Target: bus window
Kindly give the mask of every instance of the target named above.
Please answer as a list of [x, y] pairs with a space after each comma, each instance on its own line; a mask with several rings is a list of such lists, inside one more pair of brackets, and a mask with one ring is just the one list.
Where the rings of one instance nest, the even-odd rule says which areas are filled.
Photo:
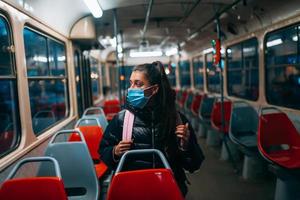
[[170, 64], [165, 64], [164, 66], [165, 72], [168, 78], [169, 82], [171, 86], [172, 87], [176, 87], [176, 74], [175, 76], [176, 72], [175, 74], [176, 68], [176, 64], [174, 63], [168, 63]]
[[44, 130], [66, 117], [68, 105], [68, 95], [66, 69], [66, 57], [64, 44], [53, 39], [43, 34], [41, 34], [29, 28], [25, 28], [23, 33], [24, 37], [26, 60], [28, 80], [32, 121], [32, 126], [35, 134], [40, 135]]
[[194, 87], [197, 89], [203, 90], [203, 62], [202, 57], [198, 57], [193, 59], [193, 69], [194, 83]]
[[2, 157], [13, 150], [18, 146], [21, 137], [20, 130], [20, 124], [18, 103], [17, 86], [16, 75], [14, 71], [14, 67], [13, 54], [7, 49], [13, 45], [11, 39], [11, 34], [8, 23], [5, 18], [0, 15], [0, 42], [1, 46], [0, 57], [0, 85], [1, 83], [0, 92], [0, 108], [1, 112], [0, 117], [1, 124], [0, 125], [0, 157]]
[[250, 100], [257, 100], [258, 96], [258, 43], [256, 38], [251, 39], [241, 43], [230, 46], [227, 50], [227, 81], [228, 93], [230, 96], [234, 96]]
[[190, 65], [189, 61], [182, 61], [180, 62], [179, 63], [180, 79], [181, 87], [190, 87]]
[[100, 98], [100, 82], [98, 62], [96, 59], [92, 58], [90, 58], [91, 62], [90, 60], [91, 74], [92, 91], [93, 99], [94, 101]]
[[216, 66], [213, 65], [213, 54], [211, 53], [209, 53], [205, 55], [206, 68], [207, 80], [207, 87], [209, 92], [220, 93], [220, 69]]
[[82, 92], [82, 88], [81, 83], [82, 85], [81, 73], [82, 75], [81, 71], [80, 54], [78, 51], [75, 51], [74, 56], [74, 60], [75, 74], [76, 88], [77, 106], [80, 117], [83, 112], [83, 103]]
[[300, 57], [299, 48], [300, 44], [299, 39], [299, 26], [297, 25], [275, 31], [267, 34], [265, 40], [265, 52], [266, 86], [266, 95], [268, 103], [289, 108], [300, 109], [300, 65]]

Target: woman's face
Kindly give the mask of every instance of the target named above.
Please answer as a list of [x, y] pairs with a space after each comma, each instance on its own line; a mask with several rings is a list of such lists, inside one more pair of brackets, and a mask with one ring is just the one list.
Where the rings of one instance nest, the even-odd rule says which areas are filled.
[[[158, 85], [153, 85], [153, 87], [149, 88], [151, 85], [148, 79], [144, 73], [140, 71], [133, 71], [130, 77], [130, 87], [128, 88], [134, 89], [141, 88], [139, 89], [144, 89], [144, 92], [145, 96], [150, 96], [156, 94], [158, 91]], [[148, 88], [150, 89], [147, 89]]]
[[133, 71], [130, 77], [130, 88], [139, 88], [144, 89], [151, 86], [148, 79], [147, 78], [143, 72], [137, 71]]

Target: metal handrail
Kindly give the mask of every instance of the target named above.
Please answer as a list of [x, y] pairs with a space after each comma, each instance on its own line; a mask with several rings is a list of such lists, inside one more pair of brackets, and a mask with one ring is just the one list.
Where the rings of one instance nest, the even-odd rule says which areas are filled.
[[95, 120], [97, 124], [97, 125], [101, 127], [101, 125], [97, 117], [89, 117], [86, 115], [84, 116], [77, 121], [75, 125], [76, 129], [78, 127], [80, 127], [80, 123], [85, 120]]
[[6, 179], [7, 180], [12, 179], [16, 174], [19, 168], [23, 165], [30, 162], [49, 162], [49, 161], [53, 163], [54, 165], [55, 175], [60, 178], [62, 177], [61, 174], [58, 162], [57, 160], [51, 157], [45, 156], [43, 157], [36, 157], [26, 158], [17, 163], [12, 170]]
[[168, 162], [162, 152], [156, 149], [141, 149], [137, 150], [132, 150], [128, 151], [122, 156], [120, 161], [116, 170], [116, 173], [119, 173], [121, 170], [124, 164], [125, 160], [129, 155], [138, 154], [148, 154], [153, 153], [157, 154], [160, 158], [163, 164], [166, 169], [171, 169], [171, 168]]

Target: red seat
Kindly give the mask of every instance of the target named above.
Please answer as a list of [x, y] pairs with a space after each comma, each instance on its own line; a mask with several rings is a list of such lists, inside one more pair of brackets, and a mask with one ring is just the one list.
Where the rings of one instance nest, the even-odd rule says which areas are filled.
[[[99, 126], [80, 126], [76, 129], [79, 129], [82, 133], [83, 134], [89, 150], [91, 156], [94, 162], [94, 164], [98, 179], [99, 178], [101, 178], [106, 171], [108, 167], [101, 161], [100, 156], [98, 152], [99, 145], [102, 139], [103, 135], [103, 131], [101, 127]], [[74, 133], [70, 136], [69, 141], [81, 141], [80, 136], [76, 133]]]
[[258, 146], [260, 151], [265, 158], [270, 161], [276, 164], [285, 168], [291, 169], [295, 169], [300, 168], [300, 136], [296, 129], [285, 113], [269, 113], [265, 114], [262, 114], [259, 119], [258, 138]]
[[142, 200], [182, 200], [184, 199], [178, 187], [176, 182], [170, 169], [148, 169], [146, 170], [141, 170], [122, 172], [115, 174], [110, 185], [108, 193], [107, 200]]
[[112, 120], [112, 119], [114, 116], [116, 114], [121, 110], [120, 105], [120, 104], [119, 100], [115, 99], [111, 100], [107, 100], [104, 102], [103, 109], [105, 114], [108, 121]]
[[57, 177], [35, 177], [33, 178], [11, 179], [4, 182], [0, 190], [0, 199], [3, 200], [22, 200], [20, 199], [29, 200], [67, 200], [67, 196], [65, 192], [63, 182], [61, 178]]
[[197, 93], [194, 97], [191, 107], [191, 110], [193, 114], [195, 117], [198, 116], [200, 106], [202, 99], [202, 97], [205, 95], [198, 94]]
[[214, 103], [213, 109], [211, 115], [211, 123], [212, 127], [219, 131], [225, 133], [223, 134], [228, 134], [230, 117], [231, 117], [231, 112], [232, 102], [228, 101], [226, 101], [224, 102], [225, 124], [224, 128], [222, 128], [222, 124], [221, 107], [222, 103], [218, 101]]
[[179, 101], [179, 105], [182, 109], [183, 108], [187, 99], [188, 95], [188, 91], [186, 90], [185, 89], [182, 93], [181, 99]]

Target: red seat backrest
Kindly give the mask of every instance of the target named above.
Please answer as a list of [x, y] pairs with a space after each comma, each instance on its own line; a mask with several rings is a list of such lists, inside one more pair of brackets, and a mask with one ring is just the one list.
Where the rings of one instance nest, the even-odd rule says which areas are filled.
[[105, 101], [103, 106], [103, 110], [106, 115], [109, 114], [114, 113], [118, 113], [120, 110], [120, 104], [119, 100], [115, 99], [113, 100], [107, 100]]
[[259, 118], [258, 137], [258, 144], [259, 148], [264, 155], [267, 156], [268, 154], [267, 150], [269, 147], [283, 145], [281, 144], [286, 144], [290, 146], [290, 147], [294, 146], [295, 147], [300, 147], [300, 137], [296, 129], [285, 113], [268, 113], [270, 114], [265, 114], [260, 116]]
[[[99, 160], [100, 158], [98, 151], [99, 145], [102, 139], [103, 135], [103, 131], [101, 127], [99, 126], [81, 126], [77, 128], [83, 133], [81, 134], [83, 134], [88, 147], [90, 153], [93, 160]], [[70, 136], [69, 141], [81, 141], [80, 136], [76, 133], [74, 133]]]
[[61, 178], [57, 177], [35, 177], [33, 178], [11, 179], [4, 182], [0, 190], [0, 199], [3, 200], [23, 200], [21, 199], [28, 200], [67, 200], [67, 196], [65, 192], [63, 182]]
[[108, 193], [107, 200], [154, 200], [184, 200], [171, 171], [168, 169], [148, 169], [146, 170], [141, 170], [122, 172], [119, 173], [114, 176]]
[[183, 107], [187, 98], [188, 94], [188, 91], [184, 90], [182, 93], [181, 98], [179, 102], [180, 106]]
[[192, 105], [191, 107], [193, 112], [197, 114], [198, 114], [200, 105], [202, 100], [203, 95], [198, 94], [196, 95], [195, 95], [193, 100]]
[[231, 115], [231, 111], [232, 103], [233, 102], [228, 101], [224, 102], [224, 106], [225, 120], [225, 127], [223, 131], [222, 128], [222, 124], [221, 107], [222, 103], [220, 102], [215, 102], [213, 108], [211, 115], [211, 122], [214, 127], [215, 128], [222, 132], [227, 133], [228, 133], [229, 127], [229, 123]]

